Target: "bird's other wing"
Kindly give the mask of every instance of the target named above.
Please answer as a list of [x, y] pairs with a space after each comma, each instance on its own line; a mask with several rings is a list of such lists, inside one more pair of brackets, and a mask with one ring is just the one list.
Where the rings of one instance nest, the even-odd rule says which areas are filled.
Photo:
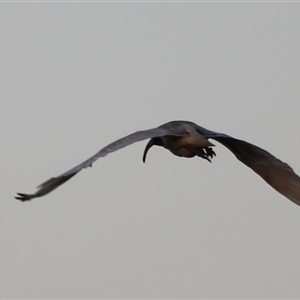
[[214, 133], [215, 135], [211, 137], [229, 149], [237, 158], [239, 160], [250, 168], [264, 179], [271, 186], [280, 193], [295, 203], [300, 205], [300, 178], [289, 165], [278, 159], [268, 152], [250, 143], [227, 136], [222, 134]]
[[124, 137], [110, 144], [103, 148], [94, 155], [88, 159], [76, 166], [62, 174], [56, 177], [51, 178], [37, 187], [38, 191], [34, 194], [30, 194], [16, 193], [19, 195], [14, 198], [23, 201], [27, 201], [37, 197], [40, 197], [46, 195], [71, 178], [84, 168], [91, 167], [92, 165], [98, 158], [103, 157], [110, 153], [123, 148], [136, 142], [155, 137], [159, 137], [167, 135], [181, 136], [183, 135], [169, 128], [154, 128], [149, 130], [139, 131]]
[[231, 138], [230, 136], [225, 134], [209, 130], [194, 123], [187, 121], [185, 122], [188, 123], [195, 128], [196, 131], [200, 134], [207, 138], [211, 138], [214, 139], [216, 137], [222, 137]]

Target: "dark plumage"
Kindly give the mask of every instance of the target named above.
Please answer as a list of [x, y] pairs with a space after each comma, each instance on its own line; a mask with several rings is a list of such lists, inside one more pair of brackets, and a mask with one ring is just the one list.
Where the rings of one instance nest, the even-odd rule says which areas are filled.
[[214, 139], [226, 147], [242, 162], [263, 178], [267, 183], [280, 193], [295, 203], [300, 205], [300, 177], [294, 172], [292, 168], [266, 151], [256, 146], [244, 141], [236, 139], [227, 135], [208, 130], [193, 123], [188, 121], [172, 121], [152, 129], [136, 132], [120, 139], [108, 145], [87, 160], [64, 173], [56, 177], [51, 178], [39, 186], [37, 192], [33, 194], [18, 193], [17, 199], [23, 201], [29, 200], [46, 195], [71, 178], [84, 168], [90, 167], [98, 158], [103, 157], [110, 153], [142, 140], [150, 139], [144, 151], [143, 160], [145, 162], [147, 153], [153, 145], [164, 147], [175, 155], [183, 157], [191, 157], [198, 156], [209, 161], [216, 155], [212, 148], [214, 146], [208, 139]]

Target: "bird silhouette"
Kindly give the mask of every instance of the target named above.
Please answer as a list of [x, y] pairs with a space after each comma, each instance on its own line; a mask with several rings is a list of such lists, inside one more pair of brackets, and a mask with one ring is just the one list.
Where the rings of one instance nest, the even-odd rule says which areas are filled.
[[237, 139], [225, 134], [212, 131], [199, 126], [193, 122], [185, 121], [171, 121], [156, 128], [140, 131], [134, 133], [124, 137], [106, 146], [94, 155], [83, 162], [62, 174], [56, 177], [51, 178], [37, 187], [39, 189], [33, 194], [17, 193], [16, 199], [26, 201], [46, 195], [58, 187], [71, 178], [84, 168], [91, 167], [94, 162], [99, 158], [104, 157], [108, 154], [132, 144], [146, 139], [150, 139], [145, 148], [143, 156], [143, 162], [145, 162], [148, 151], [153, 146], [161, 146], [168, 150], [176, 156], [189, 158], [196, 156], [200, 157], [210, 162], [216, 154], [213, 149], [214, 145], [208, 139], [213, 139], [220, 143], [231, 151], [236, 157], [239, 160], [250, 168], [265, 180], [271, 186], [280, 193], [295, 203], [300, 205], [300, 178], [289, 165], [281, 161], [268, 152], [254, 145], [242, 140]]

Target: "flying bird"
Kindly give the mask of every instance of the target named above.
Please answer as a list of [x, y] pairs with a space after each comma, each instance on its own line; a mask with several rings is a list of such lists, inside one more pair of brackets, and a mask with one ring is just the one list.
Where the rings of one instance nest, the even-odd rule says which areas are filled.
[[260, 176], [271, 186], [280, 193], [295, 203], [300, 205], [300, 178], [289, 165], [281, 161], [268, 152], [254, 145], [242, 140], [237, 139], [225, 134], [212, 131], [199, 126], [197, 124], [187, 121], [172, 121], [155, 128], [136, 132], [111, 143], [103, 148], [93, 156], [59, 176], [51, 178], [37, 187], [39, 189], [33, 194], [17, 193], [16, 199], [26, 201], [46, 195], [58, 187], [71, 178], [84, 168], [91, 167], [94, 162], [99, 158], [104, 157], [108, 154], [132, 144], [146, 139], [150, 139], [145, 148], [143, 156], [143, 162], [145, 162], [148, 151], [153, 146], [161, 146], [168, 150], [176, 156], [190, 158], [196, 156], [200, 157], [210, 162], [216, 154], [213, 149], [214, 146], [209, 139], [215, 140], [230, 150], [236, 157], [240, 161], [250, 168]]

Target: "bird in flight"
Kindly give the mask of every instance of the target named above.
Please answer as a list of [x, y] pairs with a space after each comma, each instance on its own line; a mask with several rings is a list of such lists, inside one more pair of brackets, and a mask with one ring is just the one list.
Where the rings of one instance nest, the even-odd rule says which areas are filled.
[[280, 193], [295, 203], [300, 205], [300, 178], [289, 165], [281, 161], [266, 151], [250, 143], [237, 139], [225, 134], [211, 131], [188, 121], [172, 121], [155, 128], [136, 132], [109, 144], [94, 155], [83, 162], [62, 174], [56, 177], [51, 178], [37, 187], [39, 189], [33, 194], [17, 193], [16, 199], [26, 201], [46, 195], [58, 187], [71, 178], [84, 168], [91, 167], [94, 162], [99, 158], [103, 157], [110, 153], [132, 144], [146, 139], [150, 139], [145, 148], [143, 156], [143, 162], [145, 162], [148, 151], [153, 146], [161, 146], [168, 150], [176, 156], [189, 158], [196, 156], [200, 157], [210, 162], [216, 154], [212, 147], [214, 146], [208, 139], [216, 140], [231, 151], [236, 157], [239, 160], [250, 168], [265, 180], [271, 186]]

